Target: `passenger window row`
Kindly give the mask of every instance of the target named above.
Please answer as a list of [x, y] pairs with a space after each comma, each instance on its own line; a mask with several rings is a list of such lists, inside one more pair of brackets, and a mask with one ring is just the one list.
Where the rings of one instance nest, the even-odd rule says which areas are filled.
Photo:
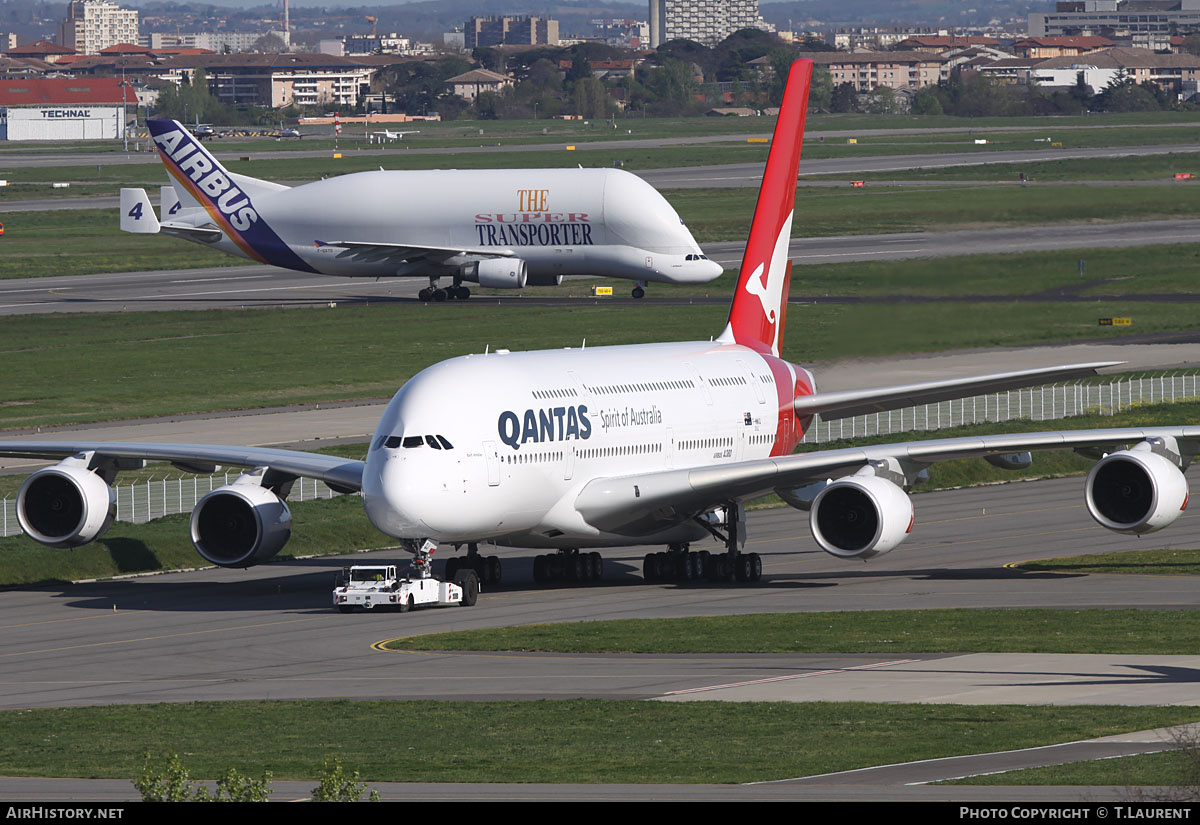
[[691, 380], [672, 381], [611, 385], [587, 388], [594, 394], [603, 395], [625, 392], [645, 392], [695, 388]]
[[565, 389], [541, 390], [536, 390], [532, 391], [533, 397], [540, 400], [561, 398], [578, 397], [577, 391], [571, 388]]

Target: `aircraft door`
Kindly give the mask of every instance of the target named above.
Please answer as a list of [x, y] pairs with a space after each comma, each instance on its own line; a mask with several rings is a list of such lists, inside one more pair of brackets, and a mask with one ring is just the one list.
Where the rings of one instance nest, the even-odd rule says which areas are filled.
[[568, 444], [565, 451], [564, 458], [564, 473], [563, 478], [568, 481], [572, 479], [576, 455], [575, 444]]
[[488, 482], [488, 486], [499, 486], [501, 478], [500, 469], [500, 459], [495, 442], [484, 442], [483, 451], [487, 466]]

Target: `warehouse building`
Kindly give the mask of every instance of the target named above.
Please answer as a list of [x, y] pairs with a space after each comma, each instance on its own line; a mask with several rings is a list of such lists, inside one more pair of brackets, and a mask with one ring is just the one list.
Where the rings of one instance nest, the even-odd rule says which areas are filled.
[[136, 106], [137, 102], [135, 91], [115, 78], [24, 78], [0, 78], [0, 140], [115, 140], [123, 138], [125, 100]]

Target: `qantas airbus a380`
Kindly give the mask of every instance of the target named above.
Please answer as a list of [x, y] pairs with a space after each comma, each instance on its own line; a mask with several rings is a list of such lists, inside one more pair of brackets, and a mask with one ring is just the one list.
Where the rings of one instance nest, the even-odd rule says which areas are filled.
[[[824, 550], [843, 559], [868, 559], [896, 548], [914, 527], [914, 510], [906, 490], [932, 462], [977, 456], [1005, 468], [1026, 468], [1032, 449], [1074, 448], [1099, 459], [1085, 481], [1085, 503], [1097, 523], [1113, 531], [1140, 535], [1173, 522], [1187, 505], [1186, 465], [1200, 447], [1200, 426], [1031, 433], [922, 441], [792, 455], [792, 450], [815, 415], [834, 418], [1086, 375], [1107, 364], [1085, 364], [853, 391], [819, 393], [812, 373], [779, 357], [786, 319], [789, 270], [786, 258], [812, 62], [803, 60], [792, 66], [727, 326], [711, 341], [513, 353], [502, 350], [453, 358], [424, 370], [402, 386], [386, 408], [363, 462], [293, 451], [208, 445], [0, 441], [0, 455], [62, 459], [32, 474], [20, 489], [17, 513], [27, 535], [44, 544], [68, 548], [94, 540], [109, 526], [115, 509], [111, 481], [119, 470], [159, 459], [193, 470], [220, 464], [250, 468], [238, 480], [203, 497], [191, 516], [192, 539], [201, 556], [219, 566], [248, 567], [271, 559], [290, 536], [290, 514], [283, 500], [297, 476], [320, 478], [342, 492], [360, 492], [368, 519], [424, 559], [437, 543], [464, 547], [485, 583], [500, 578], [497, 558], [479, 556], [479, 543], [545, 549], [535, 561], [535, 579], [590, 578], [600, 575], [600, 547], [639, 545], [666, 547], [646, 555], [646, 579], [706, 575], [716, 580], [754, 581], [762, 574], [759, 556], [741, 551], [746, 532], [742, 502], [773, 491], [808, 514], [814, 539]], [[724, 544], [724, 553], [693, 552], [689, 544], [712, 536]]]
[[634, 297], [642, 297], [648, 282], [705, 283], [721, 275], [722, 266], [708, 259], [669, 203], [643, 179], [618, 169], [375, 171], [341, 175], [293, 187], [231, 173], [179, 122], [150, 120], [147, 125], [173, 183], [161, 188], [160, 220], [143, 188], [122, 188], [120, 229], [137, 234], [164, 233], [265, 264], [299, 271], [351, 277], [428, 277], [422, 300], [466, 299], [471, 294], [464, 282], [501, 290], [560, 283], [565, 275], [585, 275], [635, 280]]

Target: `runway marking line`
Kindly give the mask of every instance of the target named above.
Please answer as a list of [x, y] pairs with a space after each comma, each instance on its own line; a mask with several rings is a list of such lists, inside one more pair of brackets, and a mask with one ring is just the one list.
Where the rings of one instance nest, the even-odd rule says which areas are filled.
[[[89, 621], [98, 619], [111, 618], [112, 614], [106, 612], [98, 615], [81, 616], [63, 619], [56, 619], [7, 625], [0, 625], [0, 630], [4, 630], [25, 627], [66, 622], [85, 621]], [[124, 610], [118, 615], [127, 615], [146, 612], [142, 610]]]
[[878, 668], [919, 661], [915, 659], [903, 659], [844, 668], [838, 668], [769, 678], [695, 688], [665, 693], [664, 696], [677, 696], [717, 690], [801, 679], [805, 678]]
[[318, 621], [314, 618], [304, 618], [260, 623], [248, 625], [157, 635], [84, 644], [0, 654], [0, 658], [8, 658], [47, 653], [59, 653], [64, 651], [102, 647], [148, 641], [204, 635], [234, 631], [242, 631], [256, 628], [296, 623]]

